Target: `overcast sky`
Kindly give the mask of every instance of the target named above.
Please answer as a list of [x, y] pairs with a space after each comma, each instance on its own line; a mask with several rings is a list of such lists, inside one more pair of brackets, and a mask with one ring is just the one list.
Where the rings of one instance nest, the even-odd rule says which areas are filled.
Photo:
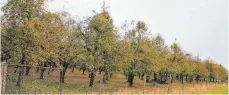
[[[125, 20], [141, 20], [145, 21], [149, 29], [154, 35], [159, 34], [165, 39], [166, 45], [171, 45], [174, 41], [175, 37], [182, 49], [194, 55], [199, 55], [203, 59], [209, 57], [214, 60], [226, 67], [228, 66], [228, 22], [228, 13], [227, 0], [106, 0], [107, 5], [110, 6], [109, 11], [113, 19], [116, 26], [120, 26]], [[92, 9], [99, 12], [103, 3], [103, 0], [54, 0], [46, 6], [48, 10], [55, 11], [68, 11], [71, 15], [80, 17], [87, 16], [92, 16], [93, 14]]]

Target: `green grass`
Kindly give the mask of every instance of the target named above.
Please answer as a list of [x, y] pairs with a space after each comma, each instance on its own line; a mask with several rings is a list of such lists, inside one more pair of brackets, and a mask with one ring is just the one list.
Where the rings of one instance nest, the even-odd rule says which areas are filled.
[[[97, 72], [94, 83], [94, 87], [89, 87], [89, 83], [88, 72], [85, 73], [85, 75], [82, 75], [82, 71], [76, 70], [73, 72], [71, 72], [71, 69], [68, 69], [65, 76], [65, 82], [63, 85], [63, 93], [66, 94], [84, 94], [97, 93], [110, 94], [108, 93], [119, 94], [125, 93], [129, 94], [134, 93], [142, 94], [144, 86], [144, 82], [141, 80], [136, 76], [134, 79], [134, 87], [131, 88], [127, 86], [126, 80], [123, 74], [121, 73], [114, 74], [107, 84], [102, 84], [102, 86], [99, 82], [100, 78], [100, 76]], [[31, 69], [29, 76], [25, 76], [23, 81], [23, 85], [22, 89], [19, 89], [16, 85], [17, 80], [18, 76], [18, 71], [17, 73], [13, 73], [14, 68], [8, 68], [8, 74], [6, 82], [6, 93], [11, 94], [25, 94], [23, 93], [30, 94], [59, 94], [58, 90], [60, 86], [59, 81], [59, 72], [60, 71], [56, 70], [48, 75], [48, 70], [45, 71], [43, 80], [39, 79], [40, 73], [35, 71], [37, 70], [34, 68]], [[167, 93], [168, 84], [146, 83], [147, 93], [152, 94], [160, 94]], [[193, 93], [197, 93], [203, 91], [202, 88], [206, 88], [204, 92], [209, 91], [206, 87], [202, 87], [201, 84], [195, 84], [195, 89], [191, 89], [193, 88], [193, 84], [187, 84], [189, 83], [185, 84], [184, 88], [187, 89], [185, 93], [189, 94]], [[174, 79], [174, 83], [171, 86], [171, 93], [180, 94], [182, 94], [182, 87], [179, 81], [175, 80]], [[214, 84], [209, 83], [209, 87], [215, 87]], [[200, 91], [197, 92], [196, 89]]]
[[216, 88], [208, 92], [204, 93], [205, 94], [228, 94], [228, 87], [219, 87], [221, 88]]

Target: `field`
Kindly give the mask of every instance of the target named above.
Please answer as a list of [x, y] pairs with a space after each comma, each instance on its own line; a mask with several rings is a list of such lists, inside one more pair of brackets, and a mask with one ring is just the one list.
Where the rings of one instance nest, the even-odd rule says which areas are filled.
[[[62, 93], [66, 94], [85, 93], [92, 93], [119, 94], [123, 93], [127, 94], [136, 93], [140, 94], [144, 93], [153, 94], [163, 94], [168, 93], [168, 88], [168, 84], [148, 83], [145, 84], [145, 89], [144, 86], [144, 82], [137, 77], [135, 77], [134, 81], [134, 85], [132, 88], [127, 86], [129, 85], [126, 82], [125, 78], [122, 73], [118, 73], [113, 76], [109, 81], [107, 84], [102, 84], [102, 86], [99, 82], [100, 76], [97, 72], [95, 79], [95, 83], [94, 87], [88, 87], [88, 81], [89, 83], [88, 74], [87, 72], [85, 75], [80, 74], [83, 72], [76, 70], [72, 73], [70, 69], [68, 69], [65, 76], [65, 83], [63, 84]], [[39, 79], [40, 73], [36, 72], [35, 68], [32, 68], [29, 76], [26, 76], [23, 82], [23, 88], [19, 89], [19, 88], [15, 86], [16, 84], [18, 73], [13, 73], [13, 69], [8, 68], [8, 74], [6, 86], [6, 93], [18, 93], [16, 94], [23, 93], [39, 93], [46, 94], [51, 93], [58, 94], [60, 85], [59, 82], [59, 71], [57, 70], [48, 74], [46, 69], [46, 71], [44, 75], [44, 79], [42, 80]], [[180, 94], [184, 93], [188, 94], [203, 93], [211, 93], [226, 94], [228, 90], [226, 90], [228, 85], [225, 83], [192, 83], [186, 83], [184, 86], [184, 90], [182, 90], [182, 86], [180, 82], [176, 81], [171, 85], [171, 90], [169, 93], [173, 93]], [[222, 87], [224, 88], [219, 88]]]
[[228, 87], [221, 87], [217, 88], [203, 94], [228, 94]]

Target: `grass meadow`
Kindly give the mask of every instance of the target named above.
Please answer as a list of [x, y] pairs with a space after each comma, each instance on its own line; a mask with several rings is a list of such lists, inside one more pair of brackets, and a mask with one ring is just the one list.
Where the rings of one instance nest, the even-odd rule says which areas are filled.
[[[82, 72], [78, 70], [71, 72], [71, 69], [68, 69], [65, 76], [65, 83], [63, 84], [62, 93], [67, 94], [92, 94], [90, 93], [99, 94], [134, 94], [132, 93], [139, 94], [167, 94], [168, 92], [168, 84], [148, 83], [146, 83], [144, 88], [144, 82], [137, 77], [134, 78], [134, 85], [133, 87], [129, 87], [123, 74], [119, 73], [115, 74], [112, 78], [110, 78], [108, 83], [106, 84], [99, 84], [100, 74], [96, 74], [94, 87], [89, 87], [88, 84], [89, 81], [87, 72], [85, 75], [82, 75]], [[24, 93], [31, 94], [58, 94], [60, 85], [59, 80], [59, 71], [57, 70], [54, 71], [49, 74], [47, 72], [48, 70], [45, 71], [44, 78], [43, 80], [39, 79], [40, 73], [36, 72], [36, 68], [32, 68], [29, 75], [24, 77], [23, 86], [20, 90], [16, 85], [18, 74], [19, 73], [13, 73], [13, 69], [9, 68], [8, 70], [6, 82], [6, 93], [13, 94], [20, 94]], [[174, 81], [174, 82], [171, 86], [171, 91], [168, 93], [175, 94], [183, 94], [181, 93], [188, 94], [222, 94], [227, 94], [228, 92], [228, 84], [226, 83], [185, 83], [184, 88], [184, 90], [182, 90], [182, 84], [178, 81]]]

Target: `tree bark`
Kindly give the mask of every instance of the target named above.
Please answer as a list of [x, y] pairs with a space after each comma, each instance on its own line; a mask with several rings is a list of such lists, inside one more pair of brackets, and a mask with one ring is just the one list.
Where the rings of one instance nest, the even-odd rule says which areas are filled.
[[41, 68], [40, 79], [43, 79], [44, 77], [45, 68]]
[[92, 87], [94, 83], [94, 72], [90, 72], [89, 77], [90, 79], [89, 83], [89, 87]]
[[60, 73], [60, 83], [63, 83], [63, 70], [61, 70]]
[[143, 95], [145, 92], [145, 87], [147, 80], [147, 74], [145, 74], [144, 77], [144, 84], [143, 91]]
[[165, 73], [165, 83], [167, 81], [168, 77], [168, 73]]
[[103, 72], [100, 72], [100, 84], [103, 84], [105, 82], [105, 78], [103, 77], [105, 77]]
[[193, 82], [192, 81], [192, 76], [189, 76], [189, 83]]
[[157, 81], [157, 75], [158, 74], [154, 73], [154, 81]]
[[17, 72], [18, 66], [16, 66], [14, 72], [15, 74]]
[[82, 71], [83, 71], [82, 74], [85, 75], [86, 68], [83, 68]]
[[173, 82], [173, 75], [171, 75], [171, 85]]
[[102, 72], [101, 68], [100, 70], [99, 68], [99, 74], [103, 73]]
[[163, 77], [161, 72], [159, 75], [160, 75], [160, 81], [163, 81]]
[[170, 93], [170, 89], [172, 81], [172, 74], [169, 74], [170, 78], [170, 81], [168, 87], [168, 93]]
[[141, 78], [141, 74], [139, 72], [138, 74], [139, 80]]
[[[184, 74], [182, 72], [181, 74], [182, 78], [181, 76], [182, 89], [182, 93], [184, 93]], [[186, 77], [187, 79], [187, 74]]]
[[151, 82], [149, 80], [149, 76], [146, 76], [146, 83], [147, 83]]
[[109, 80], [109, 73], [107, 72], [105, 73], [106, 79], [107, 80]]
[[41, 67], [35, 67], [37, 68], [36, 71], [37, 72], [39, 72], [40, 68]]
[[73, 72], [74, 72], [75, 66], [73, 66], [72, 71]]
[[188, 80], [188, 75], [186, 73], [186, 83]]
[[40, 69], [41, 69], [40, 78], [40, 79], [44, 79], [44, 73], [46, 69], [47, 68], [42, 68], [43, 67], [48, 67], [47, 66], [48, 59], [44, 64], [43, 62], [43, 66], [41, 65], [42, 66]]
[[144, 75], [146, 74], [142, 74], [141, 76], [141, 80], [145, 79], [144, 78]]
[[180, 74], [180, 78], [179, 79], [182, 84], [182, 80], [183, 76], [181, 72]]
[[52, 69], [52, 72], [54, 72], [54, 66]]
[[48, 74], [50, 74], [50, 70], [51, 71], [49, 67]]
[[179, 80], [179, 74], [176, 74], [176, 79]]
[[110, 73], [110, 78], [112, 78], [112, 75], [114, 74]]
[[[20, 87], [21, 89], [23, 80], [24, 72], [24, 67], [23, 66], [19, 66], [19, 71], [18, 80], [16, 86]], [[25, 61], [25, 57], [24, 53], [22, 54], [21, 65], [24, 65]]]
[[26, 71], [25, 75], [28, 76], [30, 71], [31, 67], [27, 66], [29, 67], [26, 67]]
[[69, 65], [69, 63], [65, 62], [64, 61], [63, 68], [63, 75], [62, 73], [60, 78], [63, 78], [61, 79], [62, 81], [63, 84], [65, 80], [65, 75], [68, 67]]
[[22, 86], [24, 75], [24, 67], [23, 66], [19, 66], [19, 74], [17, 83], [16, 87], [17, 86], [21, 88]]
[[131, 86], [132, 88], [133, 84], [134, 75], [131, 73], [128, 74], [128, 80], [130, 88]]

